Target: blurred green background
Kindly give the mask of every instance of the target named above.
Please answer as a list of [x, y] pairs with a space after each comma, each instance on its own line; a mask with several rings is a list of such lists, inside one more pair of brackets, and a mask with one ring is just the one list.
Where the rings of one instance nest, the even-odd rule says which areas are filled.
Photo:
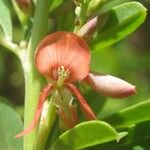
[[[91, 47], [92, 53], [91, 70], [119, 77], [137, 86], [137, 94], [126, 99], [120, 100], [109, 99], [105, 100], [104, 107], [101, 107], [101, 111], [100, 116], [103, 117], [118, 111], [119, 110], [134, 104], [140, 101], [144, 101], [150, 98], [150, 14], [149, 10], [150, 4], [148, 0], [146, 1], [140, 1], [145, 5], [148, 10], [147, 18], [144, 24], [135, 32], [129, 36], [110, 47], [109, 48], [98, 51], [98, 46], [95, 46], [96, 48]], [[0, 47], [0, 96], [5, 97], [13, 103], [16, 107], [22, 106], [24, 102], [24, 85], [25, 87], [23, 73], [22, 69], [21, 64], [15, 55], [14, 55], [2, 47]], [[71, 31], [73, 27], [72, 23], [74, 19], [74, 13], [70, 10], [74, 7], [72, 3], [68, 2], [62, 6], [60, 6], [63, 13], [59, 13], [60, 8], [55, 9], [57, 10], [52, 11], [51, 18], [53, 20], [53, 24], [49, 27], [55, 30], [66, 30]], [[14, 32], [14, 41], [18, 42], [22, 34], [22, 30], [20, 29], [20, 25], [18, 21], [15, 16], [13, 21], [15, 29]], [[100, 101], [104, 101], [102, 97], [99, 97], [98, 100]], [[66, 7], [66, 5], [70, 5], [72, 7]], [[59, 15], [59, 19], [55, 19]], [[67, 17], [67, 21], [63, 20]], [[66, 14], [64, 17], [64, 12]]]

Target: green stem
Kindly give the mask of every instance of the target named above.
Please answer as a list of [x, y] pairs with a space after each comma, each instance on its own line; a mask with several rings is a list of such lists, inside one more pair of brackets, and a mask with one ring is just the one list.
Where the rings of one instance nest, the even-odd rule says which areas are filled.
[[17, 16], [22, 26], [22, 27], [27, 23], [28, 17], [28, 16], [23, 13], [19, 7], [15, 0], [13, 0], [12, 3]]
[[[26, 53], [23, 56], [25, 57], [21, 57], [25, 78], [25, 91], [26, 89], [25, 96], [25, 106], [24, 123], [24, 127], [25, 127], [33, 120], [38, 99], [42, 84], [42, 79], [38, 72], [37, 72], [36, 68], [34, 64], [34, 54], [37, 46], [40, 40], [45, 36], [48, 31], [48, 19], [50, 2], [52, 1], [48, 0], [38, 0], [37, 2], [34, 19], [32, 32], [30, 42]], [[34, 148], [34, 144], [36, 140], [37, 130], [37, 128], [36, 128], [28, 135], [24, 137], [24, 150], [33, 150]]]
[[19, 56], [19, 53], [20, 49], [18, 45], [14, 43], [13, 43], [9, 40], [5, 39], [7, 38], [2, 38], [2, 36], [0, 39], [0, 43], [2, 46], [6, 48], [12, 52], [16, 55]]
[[[86, 22], [87, 18], [86, 13], [90, 0], [85, 0], [87, 1], [83, 1], [81, 2], [80, 11], [79, 10], [78, 14], [76, 14], [76, 17], [79, 22], [79, 25], [76, 25], [74, 29], [74, 33], [76, 33], [76, 35], [81, 28]], [[78, 6], [75, 8], [78, 9]]]
[[48, 137], [51, 130], [56, 117], [56, 108], [53, 103], [52, 101], [52, 97], [51, 99], [48, 103], [48, 101], [45, 102], [43, 110], [45, 110], [42, 113], [41, 121], [39, 126], [38, 135], [35, 147], [36, 150], [44, 150], [45, 148], [46, 142]]

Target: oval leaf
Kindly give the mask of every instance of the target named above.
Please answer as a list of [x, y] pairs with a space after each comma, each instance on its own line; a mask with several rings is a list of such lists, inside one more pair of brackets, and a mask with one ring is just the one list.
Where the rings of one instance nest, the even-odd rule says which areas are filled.
[[103, 0], [102, 3], [103, 3], [102, 6], [97, 13], [99, 15], [100, 15], [107, 12], [108, 11], [112, 8], [118, 5], [126, 2], [130, 0]]
[[1, 26], [3, 31], [7, 38], [8, 36], [8, 39], [12, 39], [12, 27], [11, 16], [9, 8], [5, 2], [4, 0], [0, 0], [0, 11], [1, 9], [0, 18], [0, 26]]
[[69, 150], [80, 149], [91, 146], [108, 142], [114, 140], [119, 140], [119, 138], [121, 138], [120, 134], [118, 134], [114, 128], [108, 124], [104, 122], [95, 120], [96, 121], [89, 121], [81, 123], [73, 128], [67, 131], [58, 138], [52, 147], [53, 150]]
[[135, 124], [150, 120], [150, 100], [146, 100], [148, 101], [141, 102], [135, 105], [120, 111], [117, 113], [109, 117], [104, 119], [105, 120], [117, 128], [125, 128]]
[[146, 17], [146, 11], [145, 7], [141, 4], [137, 2], [128, 2], [115, 7], [111, 9], [108, 15], [108, 19], [106, 23], [100, 30], [96, 38], [95, 37], [95, 42], [93, 42], [95, 46], [94, 46], [96, 50], [99, 50], [111, 45], [127, 36], [128, 35], [138, 28], [144, 21]]
[[0, 149], [3, 150], [20, 150], [24, 149], [21, 147], [23, 147], [23, 143], [22, 139], [15, 139], [14, 136], [18, 131], [22, 130], [23, 126], [20, 118], [16, 112], [10, 107], [11, 106], [6, 104], [8, 103], [4, 103], [0, 101]]

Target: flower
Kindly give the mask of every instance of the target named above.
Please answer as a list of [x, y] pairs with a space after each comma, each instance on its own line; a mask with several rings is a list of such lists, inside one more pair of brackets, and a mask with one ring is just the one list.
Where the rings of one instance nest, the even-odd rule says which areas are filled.
[[51, 93], [54, 98], [53, 103], [58, 109], [58, 113], [61, 119], [64, 124], [62, 125], [68, 128], [73, 127], [78, 121], [76, 109], [76, 105], [72, 105], [72, 94], [75, 96], [79, 103], [82, 111], [87, 119], [90, 120], [96, 119], [96, 116], [79, 91], [73, 83], [79, 82], [83, 80], [88, 84], [92, 86], [96, 91], [101, 92], [106, 96], [117, 97], [125, 97], [135, 93], [135, 87], [128, 83], [120, 79], [110, 76], [105, 76], [107, 75], [89, 73], [90, 57], [90, 50], [86, 42], [82, 38], [78, 36], [73, 33], [69, 32], [60, 31], [49, 35], [42, 40], [38, 46], [35, 55], [35, 63], [38, 71], [48, 80], [48, 84], [44, 87], [39, 97], [38, 103], [33, 122], [22, 132], [16, 135], [17, 138], [27, 134], [33, 130], [38, 123], [43, 107], [44, 102]]

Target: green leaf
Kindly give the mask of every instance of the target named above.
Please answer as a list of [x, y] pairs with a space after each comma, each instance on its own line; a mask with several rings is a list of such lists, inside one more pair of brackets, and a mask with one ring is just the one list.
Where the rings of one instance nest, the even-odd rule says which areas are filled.
[[63, 0], [53, 0], [50, 6], [50, 12], [54, 10], [56, 8], [60, 6], [63, 2]]
[[23, 141], [21, 137], [21, 139], [16, 139], [14, 138], [15, 134], [16, 134], [22, 130], [23, 126], [21, 120], [19, 116], [12, 107], [9, 107], [11, 106], [6, 104], [8, 103], [3, 103], [4, 102], [0, 101], [0, 149], [3, 150], [22, 150], [23, 145]]
[[129, 1], [131, 0], [92, 0], [89, 4], [87, 12], [88, 15], [101, 15], [105, 13], [111, 9], [113, 7], [117, 5], [121, 4], [125, 2]]
[[150, 142], [149, 144], [150, 138], [150, 131], [149, 129], [150, 125], [150, 121], [145, 121], [147, 122], [143, 122], [138, 124], [134, 126], [132, 126], [128, 129], [129, 135], [124, 138], [124, 143], [125, 144], [121, 145], [120, 144], [120, 148], [122, 146], [123, 148], [123, 145], [126, 146], [130, 146], [134, 144], [132, 143], [140, 145], [145, 145], [146, 147], [146, 142], [150, 147]]
[[135, 105], [120, 111], [117, 113], [109, 117], [104, 119], [105, 121], [109, 122], [109, 123], [117, 128], [125, 128], [135, 124], [150, 120], [150, 100], [146, 100], [148, 101], [141, 102]]
[[9, 107], [13, 107], [13, 106], [9, 101], [8, 99], [2, 96], [0, 96], [0, 103], [6, 103], [4, 104], [11, 106]]
[[122, 140], [118, 143], [117, 143], [114, 141], [110, 141], [110, 142], [99, 145], [97, 145], [93, 147], [88, 149], [89, 150], [109, 150], [107, 149], [112, 150], [133, 150], [135, 145], [140, 145], [138, 146], [146, 147], [145, 150], [148, 150], [150, 146], [150, 131], [149, 129], [150, 125], [150, 121], [145, 121], [147, 122], [143, 122], [138, 124], [134, 126], [134, 125], [129, 127], [127, 130], [128, 131], [128, 135]]
[[87, 147], [104, 143], [114, 140], [119, 140], [122, 136], [123, 138], [123, 134], [118, 134], [114, 128], [108, 124], [104, 122], [94, 120], [96, 121], [91, 121], [83, 122], [71, 129], [62, 134], [56, 141], [53, 145], [52, 148], [54, 150], [68, 150], [81, 149]]
[[102, 6], [97, 13], [99, 15], [100, 15], [107, 12], [108, 11], [112, 8], [120, 4], [124, 3], [128, 1], [132, 1], [130, 0], [106, 0], [102, 1], [103, 3], [103, 5]]
[[113, 8], [109, 11], [107, 20], [105, 24], [99, 31], [96, 38], [95, 39], [95, 43], [93, 40], [93, 44], [96, 50], [99, 50], [111, 45], [118, 41], [122, 39], [137, 29], [144, 21], [146, 17], [146, 11], [145, 7], [141, 4], [137, 2], [129, 2], [122, 4]]
[[32, 0], [34, 4], [35, 6], [37, 2], [37, 0]]
[[7, 38], [8, 37], [10, 39], [12, 39], [12, 27], [11, 16], [10, 11], [8, 6], [4, 0], [0, 0], [0, 11], [1, 9], [0, 18], [0, 25], [3, 31]]

